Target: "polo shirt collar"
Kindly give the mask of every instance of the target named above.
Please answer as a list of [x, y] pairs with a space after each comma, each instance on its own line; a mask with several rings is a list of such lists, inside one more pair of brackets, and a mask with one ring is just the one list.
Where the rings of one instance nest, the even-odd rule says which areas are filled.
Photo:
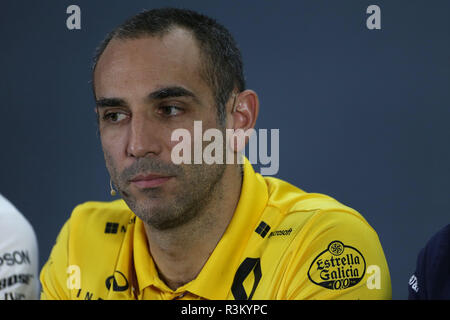
[[133, 249], [137, 282], [140, 291], [151, 285], [168, 292], [181, 293], [187, 291], [203, 298], [214, 300], [225, 299], [229, 292], [243, 253], [250, 238], [254, 231], [268, 200], [268, 193], [267, 186], [262, 176], [255, 173], [249, 161], [244, 156], [244, 172], [241, 193], [236, 210], [231, 221], [219, 242], [197, 277], [173, 292], [159, 277], [157, 270], [149, 251], [147, 240], [143, 223], [138, 217], [136, 220]]

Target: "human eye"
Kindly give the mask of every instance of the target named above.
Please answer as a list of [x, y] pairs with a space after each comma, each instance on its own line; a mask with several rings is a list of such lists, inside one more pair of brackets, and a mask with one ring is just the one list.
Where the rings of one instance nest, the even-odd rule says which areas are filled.
[[128, 116], [126, 113], [117, 111], [106, 111], [103, 116], [103, 120], [110, 123], [117, 123], [126, 119]]
[[185, 111], [181, 108], [176, 106], [168, 105], [166, 106], [159, 106], [157, 112], [161, 115], [167, 117], [171, 117], [179, 115], [183, 113]]

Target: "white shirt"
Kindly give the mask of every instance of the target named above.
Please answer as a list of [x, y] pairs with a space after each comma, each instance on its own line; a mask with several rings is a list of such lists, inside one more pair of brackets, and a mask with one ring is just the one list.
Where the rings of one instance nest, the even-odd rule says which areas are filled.
[[31, 225], [21, 213], [4, 197], [0, 193], [0, 300], [34, 300], [39, 299], [38, 257], [38, 248], [36, 235]]

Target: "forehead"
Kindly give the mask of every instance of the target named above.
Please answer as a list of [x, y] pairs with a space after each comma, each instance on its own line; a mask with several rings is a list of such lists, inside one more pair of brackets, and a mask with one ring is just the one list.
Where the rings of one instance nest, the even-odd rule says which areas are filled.
[[146, 94], [155, 89], [169, 85], [179, 85], [194, 91], [209, 91], [209, 88], [201, 76], [201, 70], [202, 64], [200, 50], [195, 39], [190, 32], [180, 28], [176, 28], [161, 36], [145, 36], [135, 39], [112, 39], [98, 61], [94, 75], [95, 92], [97, 96], [124, 96]]

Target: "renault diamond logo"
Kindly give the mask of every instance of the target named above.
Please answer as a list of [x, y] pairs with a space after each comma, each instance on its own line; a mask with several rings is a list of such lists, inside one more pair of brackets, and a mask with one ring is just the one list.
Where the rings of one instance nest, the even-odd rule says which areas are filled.
[[[106, 281], [106, 286], [108, 290], [111, 288], [111, 281], [112, 283], [112, 290], [118, 292], [127, 290], [129, 286], [128, 281], [124, 275], [124, 274], [117, 270], [116, 270], [113, 275], [107, 278]], [[116, 278], [115, 275], [116, 273], [120, 275], [120, 276]]]

